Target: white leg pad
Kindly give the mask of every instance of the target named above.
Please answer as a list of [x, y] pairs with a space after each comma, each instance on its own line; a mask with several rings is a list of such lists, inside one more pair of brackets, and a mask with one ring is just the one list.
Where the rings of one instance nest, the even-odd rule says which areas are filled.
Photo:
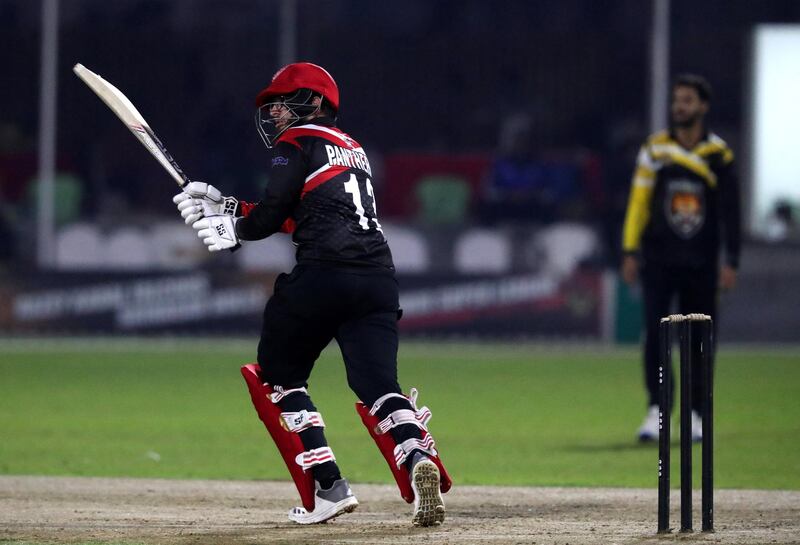
[[411, 452], [418, 450], [432, 456], [437, 456], [438, 454], [435, 448], [435, 443], [432, 435], [426, 434], [422, 439], [412, 438], [405, 441], [395, 447], [394, 452], [395, 462], [398, 468], [403, 464]]
[[303, 471], [306, 471], [312, 467], [330, 461], [335, 461], [335, 457], [331, 449], [328, 446], [314, 449], [298, 454], [295, 459], [295, 462], [302, 467]]
[[307, 389], [303, 388], [285, 389], [279, 386], [275, 386], [269, 385], [273, 391], [270, 395], [270, 398], [273, 404], [276, 404], [285, 397], [293, 393], [301, 392], [307, 395]]
[[282, 412], [281, 416], [284, 422], [286, 429], [291, 432], [298, 433], [311, 427], [326, 427], [320, 413], [304, 410], [297, 412]]
[[414, 425], [420, 429], [427, 431], [427, 423], [431, 417], [431, 412], [427, 407], [423, 407], [416, 411], [408, 409], [400, 409], [391, 413], [379, 423], [376, 429], [376, 433], [382, 434], [387, 432], [391, 429], [401, 425], [408, 424]]

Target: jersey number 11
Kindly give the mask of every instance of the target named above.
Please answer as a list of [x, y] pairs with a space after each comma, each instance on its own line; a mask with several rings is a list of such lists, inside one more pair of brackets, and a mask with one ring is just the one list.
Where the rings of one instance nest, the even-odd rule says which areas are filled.
[[[347, 194], [351, 194], [353, 199], [360, 226], [365, 230], [369, 230], [369, 222], [370, 218], [366, 217], [361, 195], [356, 175], [351, 173], [349, 180], [343, 184]], [[373, 220], [378, 231], [383, 232], [377, 218], [377, 209], [372, 185], [370, 179], [366, 177], [366, 184], [367, 192], [372, 201], [372, 208], [375, 217], [371, 219]]]

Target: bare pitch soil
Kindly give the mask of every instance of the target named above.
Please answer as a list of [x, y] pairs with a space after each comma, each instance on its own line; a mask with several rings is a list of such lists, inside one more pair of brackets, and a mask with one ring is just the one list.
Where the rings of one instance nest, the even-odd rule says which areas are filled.
[[[591, 544], [722, 543], [739, 544], [800, 543], [800, 491], [745, 491], [721, 490], [716, 493], [716, 532], [712, 534], [684, 534], [656, 536], [656, 491], [648, 489], [592, 489], [582, 488], [456, 487], [445, 497], [448, 510], [445, 525], [434, 528], [415, 528], [410, 525], [410, 507], [402, 501], [393, 486], [356, 484], [353, 488], [361, 503], [357, 511], [324, 525], [300, 526], [288, 522], [286, 512], [296, 501], [296, 493], [289, 482], [193, 481], [139, 479], [65, 478], [0, 476], [0, 540], [46, 543], [105, 542], [163, 545], [203, 544], [224, 545], [297, 544], [417, 544]], [[677, 491], [673, 491], [673, 526], [677, 526]], [[695, 527], [699, 527], [699, 496], [695, 503]]]

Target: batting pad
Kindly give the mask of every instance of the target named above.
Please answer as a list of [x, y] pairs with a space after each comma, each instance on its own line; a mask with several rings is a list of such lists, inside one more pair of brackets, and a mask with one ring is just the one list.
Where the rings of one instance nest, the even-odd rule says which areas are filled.
[[[369, 413], [371, 409], [360, 402], [356, 402], [355, 407], [370, 435], [372, 437], [389, 466], [399, 488], [401, 496], [407, 503], [413, 503], [415, 498], [410, 481], [410, 473], [404, 464], [397, 465], [395, 450], [397, 444], [390, 433], [382, 431], [378, 417]], [[428, 456], [438, 467], [440, 474], [440, 491], [445, 494], [452, 486], [452, 482], [438, 455]], [[430, 436], [427, 431], [423, 430], [423, 440]]]
[[309, 513], [315, 509], [315, 483], [311, 472], [303, 469], [296, 460], [297, 456], [302, 456], [305, 450], [301, 440], [297, 433], [289, 431], [280, 408], [272, 402], [271, 397], [274, 392], [270, 386], [262, 382], [260, 375], [260, 368], [258, 364], [254, 363], [242, 367], [241, 372], [246, 382], [255, 408], [259, 417], [264, 424], [280, 452], [300, 495], [303, 506]]

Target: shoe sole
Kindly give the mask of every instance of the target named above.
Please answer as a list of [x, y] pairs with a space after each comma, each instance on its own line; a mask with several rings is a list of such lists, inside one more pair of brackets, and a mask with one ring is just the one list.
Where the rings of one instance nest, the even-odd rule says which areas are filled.
[[353, 512], [359, 505], [355, 497], [349, 497], [332, 506], [329, 510], [319, 513], [307, 513], [300, 515], [289, 514], [289, 519], [299, 524], [316, 524], [325, 523], [332, 520], [341, 515]]
[[415, 494], [415, 510], [412, 522], [414, 526], [427, 527], [443, 523], [445, 516], [445, 508], [440, 489], [440, 475], [438, 467], [432, 461], [422, 461], [414, 467], [411, 483]]

